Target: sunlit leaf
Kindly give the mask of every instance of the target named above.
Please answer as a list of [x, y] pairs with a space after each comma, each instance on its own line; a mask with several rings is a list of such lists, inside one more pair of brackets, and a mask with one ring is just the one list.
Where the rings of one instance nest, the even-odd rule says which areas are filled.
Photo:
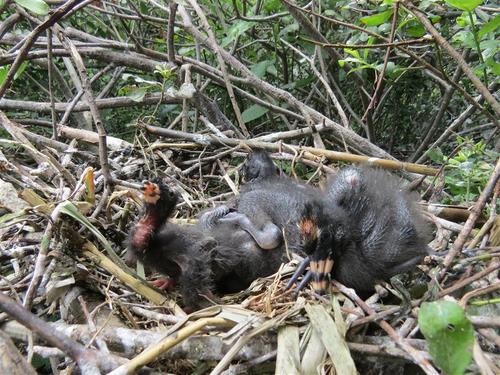
[[372, 15], [361, 18], [360, 21], [369, 26], [376, 26], [380, 25], [384, 23], [392, 17], [393, 11], [392, 9], [386, 11]]
[[86, 201], [92, 204], [96, 203], [95, 202], [95, 192], [94, 173], [94, 169], [90, 166], [86, 171], [84, 180], [86, 195]]
[[464, 311], [456, 302], [443, 300], [422, 304], [418, 317], [418, 322], [421, 330], [428, 344], [430, 353], [436, 364], [448, 375], [462, 375], [472, 359], [472, 349], [474, 341], [474, 333], [472, 325], [465, 315]]
[[49, 6], [42, 0], [14, 0], [14, 2], [18, 4], [20, 6], [27, 9], [33, 13], [39, 15], [47, 15], [49, 10]]
[[467, 11], [471, 11], [475, 9], [476, 7], [482, 3], [482, 0], [445, 0], [448, 4], [461, 10]]

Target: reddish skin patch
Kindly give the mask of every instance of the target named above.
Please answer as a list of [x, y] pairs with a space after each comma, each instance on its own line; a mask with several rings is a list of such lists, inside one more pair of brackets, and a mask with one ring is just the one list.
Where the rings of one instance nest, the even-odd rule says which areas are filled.
[[173, 279], [167, 278], [162, 278], [152, 281], [152, 285], [162, 290], [165, 290], [170, 291], [174, 288], [176, 283], [175, 282]]
[[144, 250], [147, 245], [150, 238], [152, 234], [156, 224], [156, 218], [152, 215], [147, 215], [142, 217], [136, 225], [134, 234], [131, 242], [136, 249]]
[[300, 221], [299, 225], [300, 231], [303, 236], [307, 238], [314, 239], [316, 239], [318, 234], [318, 229], [314, 221], [310, 218], [304, 218]]

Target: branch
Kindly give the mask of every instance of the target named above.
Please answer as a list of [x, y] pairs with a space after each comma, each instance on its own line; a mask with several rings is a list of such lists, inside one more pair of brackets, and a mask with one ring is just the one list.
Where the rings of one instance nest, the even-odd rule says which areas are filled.
[[23, 62], [27, 54], [35, 42], [39, 35], [47, 29], [52, 26], [62, 18], [81, 2], [83, 0], [69, 0], [60, 7], [56, 9], [48, 19], [36, 27], [27, 37], [24, 44], [19, 51], [15, 60], [8, 72], [0, 89], [0, 98], [2, 98], [7, 90], [9, 88], [16, 73]]
[[406, 0], [402, 0], [403, 4], [424, 26], [429, 33], [434, 37], [435, 41], [445, 49], [451, 57], [453, 57], [461, 67], [464, 73], [471, 81], [479, 92], [491, 106], [497, 115], [500, 116], [500, 104], [489, 91], [487, 87], [483, 84], [460, 54], [446, 41], [428, 19], [418, 8], [411, 4]]
[[[99, 99], [95, 99], [95, 103], [98, 109], [118, 108], [125, 107], [156, 105], [160, 102], [164, 104], [180, 104], [185, 96], [180, 95], [176, 97], [164, 94], [162, 98], [161, 93], [153, 93], [145, 95], [141, 100], [134, 100], [127, 96]], [[42, 102], [6, 99], [0, 99], [0, 110], [12, 110], [36, 112], [49, 114], [51, 111], [51, 106], [50, 102]], [[67, 103], [55, 103], [54, 108], [56, 112], [64, 112], [72, 105], [71, 101]], [[90, 108], [88, 103], [79, 103], [74, 106], [72, 112], [81, 112], [88, 111]]]

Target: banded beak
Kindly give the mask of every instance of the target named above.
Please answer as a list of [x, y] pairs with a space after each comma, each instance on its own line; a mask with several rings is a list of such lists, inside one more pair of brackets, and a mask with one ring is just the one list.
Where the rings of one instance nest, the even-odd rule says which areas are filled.
[[333, 269], [334, 261], [329, 258], [322, 260], [310, 260], [310, 257], [306, 257], [299, 265], [286, 286], [286, 290], [290, 289], [291, 287], [305, 271], [308, 265], [310, 270], [305, 275], [295, 291], [297, 294], [312, 280], [311, 284], [315, 292], [319, 294], [323, 294], [327, 288], [330, 278], [330, 273]]
[[310, 262], [310, 268], [312, 275], [312, 281], [311, 283], [314, 290], [319, 294], [323, 294], [327, 288], [330, 278], [330, 273], [333, 267], [334, 261], [328, 257], [327, 259], [317, 260], [313, 261], [312, 259]]

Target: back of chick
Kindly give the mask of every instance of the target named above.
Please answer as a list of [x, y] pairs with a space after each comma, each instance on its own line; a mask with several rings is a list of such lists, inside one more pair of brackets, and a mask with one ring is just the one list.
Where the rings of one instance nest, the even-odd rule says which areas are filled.
[[360, 291], [369, 291], [377, 281], [386, 280], [397, 274], [411, 270], [427, 255], [427, 240], [428, 236], [426, 224], [416, 205], [414, 198], [406, 191], [402, 187], [398, 179], [386, 171], [367, 167], [359, 167], [342, 169], [328, 184], [325, 192], [327, 200], [341, 207], [353, 219], [354, 231], [358, 232], [355, 237], [357, 244], [338, 253], [333, 272], [334, 278]]

